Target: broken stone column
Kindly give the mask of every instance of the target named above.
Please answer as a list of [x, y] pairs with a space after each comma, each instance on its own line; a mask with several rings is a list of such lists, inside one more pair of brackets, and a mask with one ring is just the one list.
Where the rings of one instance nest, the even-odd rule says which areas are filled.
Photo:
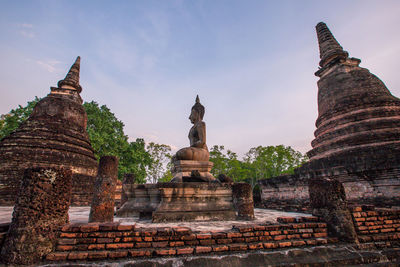
[[309, 180], [309, 185], [310, 203], [314, 216], [322, 217], [327, 224], [329, 234], [338, 237], [341, 241], [358, 242], [357, 237], [351, 214], [348, 208], [347, 204], [345, 191], [342, 183], [334, 179], [325, 177], [323, 178], [313, 178]]
[[1, 251], [1, 258], [4, 263], [11, 264], [32, 264], [40, 261], [42, 257], [46, 255], [52, 251], [56, 242], [59, 228], [69, 222], [68, 211], [70, 203], [72, 183], [72, 174], [71, 170], [58, 167], [56, 168], [34, 168], [26, 169], [19, 188], [19, 192], [14, 210], [11, 224]]
[[113, 222], [114, 212], [115, 198], [115, 194], [116, 184], [118, 176], [118, 161], [117, 157], [113, 156], [104, 156], [100, 158], [97, 178], [96, 179], [94, 187], [94, 193], [89, 218], [89, 222]]
[[254, 219], [254, 206], [252, 190], [251, 185], [246, 183], [236, 183], [232, 185], [233, 201], [235, 208], [238, 213], [238, 218], [241, 219], [250, 220]]

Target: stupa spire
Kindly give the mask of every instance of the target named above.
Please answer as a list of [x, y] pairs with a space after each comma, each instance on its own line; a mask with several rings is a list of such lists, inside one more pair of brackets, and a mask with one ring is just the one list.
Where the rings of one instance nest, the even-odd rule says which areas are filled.
[[78, 56], [76, 60], [72, 66], [71, 67], [68, 73], [64, 79], [59, 81], [58, 83], [58, 87], [61, 88], [74, 89], [78, 91], [79, 94], [82, 90], [82, 89], [79, 83], [80, 71], [80, 56]]
[[327, 65], [331, 62], [340, 59], [346, 59], [348, 56], [348, 52], [343, 50], [343, 47], [340, 45], [324, 22], [319, 22], [316, 26], [316, 30], [318, 39], [320, 54], [320, 60], [319, 64], [322, 68]]

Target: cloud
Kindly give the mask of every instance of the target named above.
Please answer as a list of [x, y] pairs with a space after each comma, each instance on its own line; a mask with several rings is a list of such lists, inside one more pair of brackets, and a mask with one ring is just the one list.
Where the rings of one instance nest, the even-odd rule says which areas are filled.
[[33, 29], [33, 25], [31, 24], [24, 23], [17, 26], [20, 26], [18, 27], [23, 29], [18, 32], [23, 36], [29, 38], [34, 38], [36, 36], [32, 29]]
[[37, 60], [36, 63], [45, 69], [49, 72], [53, 73], [53, 72], [57, 71], [56, 65], [60, 64], [61, 62], [57, 60], [51, 59], [52, 60], [48, 60], [40, 61], [42, 60]]

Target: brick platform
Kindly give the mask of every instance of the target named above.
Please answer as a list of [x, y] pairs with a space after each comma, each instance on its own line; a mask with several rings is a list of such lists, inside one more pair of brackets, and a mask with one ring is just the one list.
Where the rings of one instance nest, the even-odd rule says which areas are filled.
[[205, 232], [193, 231], [189, 228], [184, 227], [138, 228], [133, 225], [125, 225], [117, 223], [103, 223], [73, 224], [65, 225], [62, 229], [56, 250], [45, 258], [50, 261], [81, 260], [97, 260], [133, 257], [141, 257], [200, 254], [254, 250], [269, 250], [279, 248], [298, 247], [327, 244], [337, 241], [333, 238], [327, 238], [327, 225], [319, 221], [317, 217], [280, 217], [278, 220], [279, 224], [271, 225], [243, 225], [235, 227], [228, 231]]

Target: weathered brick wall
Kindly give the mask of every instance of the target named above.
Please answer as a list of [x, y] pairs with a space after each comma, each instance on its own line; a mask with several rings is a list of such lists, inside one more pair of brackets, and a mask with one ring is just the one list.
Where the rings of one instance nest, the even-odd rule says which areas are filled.
[[277, 177], [267, 179], [259, 180], [259, 184], [261, 189], [261, 207], [272, 209], [291, 211], [309, 211], [309, 199], [308, 184], [307, 180], [295, 174], [296, 175], [285, 175]]
[[359, 241], [365, 243], [371, 242], [380, 247], [400, 247], [400, 210], [388, 209], [379, 209], [369, 205], [367, 206], [357, 206], [352, 208], [352, 212], [353, 220]]
[[234, 227], [230, 231], [214, 232], [195, 232], [188, 228], [181, 227], [147, 228], [138, 228], [133, 225], [123, 225], [116, 223], [71, 224], [63, 226], [58, 243], [57, 250], [47, 256], [47, 260], [54, 261], [77, 260], [91, 260], [110, 259], [130, 257], [143, 257], [177, 255], [183, 255], [254, 250], [267, 250], [280, 248], [299, 247], [324, 244], [336, 242], [336, 239], [327, 237], [327, 223], [320, 222], [317, 217], [302, 217], [298, 218], [284, 217], [278, 219], [279, 224], [273, 225], [245, 225]]

